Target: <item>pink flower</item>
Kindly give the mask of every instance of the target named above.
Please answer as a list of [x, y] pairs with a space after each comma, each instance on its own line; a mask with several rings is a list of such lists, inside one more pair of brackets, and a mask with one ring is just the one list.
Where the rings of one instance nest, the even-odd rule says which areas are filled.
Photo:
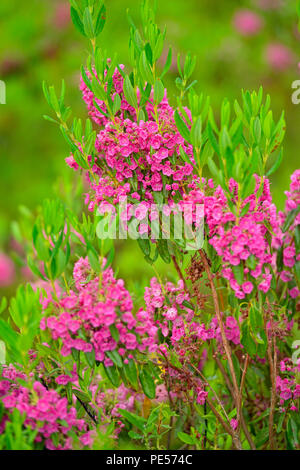
[[5, 287], [10, 285], [14, 282], [15, 276], [15, 268], [14, 264], [10, 258], [6, 255], [4, 253], [0, 253], [0, 287]]
[[289, 292], [290, 296], [295, 299], [300, 295], [300, 292], [298, 288], [296, 287], [292, 288]]
[[80, 439], [81, 443], [85, 446], [91, 447], [93, 443], [92, 435], [91, 431], [89, 431], [81, 436]]
[[72, 155], [66, 158], [65, 159], [65, 160], [69, 167], [75, 170], [78, 170], [79, 168], [79, 166]]
[[242, 284], [242, 288], [245, 294], [250, 294], [252, 292], [253, 288], [253, 284], [250, 282], [248, 281]]
[[203, 405], [204, 404], [206, 399], [208, 395], [208, 392], [207, 392], [203, 390], [199, 390], [197, 394], [196, 402], [199, 404]]
[[294, 61], [294, 57], [292, 52], [289, 48], [282, 44], [278, 43], [272, 43], [267, 46], [265, 54], [266, 60], [267, 62], [273, 69], [281, 71], [286, 69], [290, 67]]
[[62, 385], [66, 385], [70, 382], [72, 382], [72, 378], [70, 376], [66, 375], [59, 375], [55, 380], [57, 384]]
[[238, 421], [235, 419], [231, 419], [230, 424], [233, 430], [236, 430], [238, 426]]
[[263, 22], [260, 16], [253, 12], [249, 10], [244, 9], [238, 11], [235, 15], [233, 21], [234, 26], [237, 31], [241, 34], [245, 36], [252, 36], [257, 34], [261, 30], [263, 26]]
[[167, 319], [171, 321], [175, 320], [175, 319], [177, 316], [177, 309], [175, 308], [170, 308], [164, 313], [166, 314], [164, 314]]

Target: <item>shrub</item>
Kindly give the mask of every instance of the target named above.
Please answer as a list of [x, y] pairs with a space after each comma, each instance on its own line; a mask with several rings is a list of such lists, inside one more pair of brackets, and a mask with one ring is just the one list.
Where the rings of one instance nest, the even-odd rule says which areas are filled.
[[[0, 336], [6, 346], [6, 362], [1, 371], [1, 429], [0, 444], [2, 448], [117, 448], [178, 449], [185, 445], [201, 449], [297, 449], [299, 430], [299, 362], [295, 353], [299, 315], [300, 170], [292, 175], [284, 212], [278, 212], [272, 201], [269, 177], [280, 166], [285, 128], [284, 113], [276, 122], [270, 109], [270, 96], [264, 98], [262, 87], [256, 92], [243, 91], [241, 102], [224, 99], [219, 117], [212, 111], [209, 99], [196, 91], [196, 83], [191, 80], [196, 60], [189, 54], [183, 59], [178, 55], [177, 99], [171, 105], [163, 81], [172, 61], [171, 48], [162, 69], [157, 64], [164, 47], [165, 33], [156, 26], [154, 11], [146, 0], [141, 4], [142, 32], [137, 29], [130, 17], [129, 53], [132, 69], [128, 71], [98, 46], [96, 40], [105, 24], [105, 7], [91, 1], [71, 2], [71, 16], [76, 27], [88, 40], [91, 52], [82, 70], [81, 89], [91, 120], [71, 119], [71, 109], [65, 105], [65, 84], [59, 97], [52, 86], [43, 85], [45, 96], [56, 117], [45, 117], [58, 124], [72, 152], [65, 160], [86, 184], [86, 209], [81, 216], [63, 200], [47, 200], [42, 203], [32, 229], [33, 243], [28, 253], [28, 265], [39, 280], [31, 286], [21, 286], [11, 302], [7, 318], [0, 321]], [[157, 272], [144, 292], [144, 301], [128, 289], [112, 268], [116, 221], [122, 238], [135, 238], [146, 260]], [[155, 267], [158, 257], [166, 264], [173, 264], [178, 279], [162, 279]], [[183, 217], [184, 232], [177, 229]], [[173, 229], [166, 225], [166, 220], [174, 222]]]

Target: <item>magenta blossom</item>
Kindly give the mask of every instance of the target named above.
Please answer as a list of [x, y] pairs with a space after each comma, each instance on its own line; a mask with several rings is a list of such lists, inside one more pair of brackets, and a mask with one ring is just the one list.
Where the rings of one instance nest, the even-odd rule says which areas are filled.
[[266, 62], [275, 70], [281, 71], [287, 69], [293, 64], [294, 58], [292, 51], [286, 46], [282, 44], [278, 43], [272, 43], [267, 46], [265, 53]]
[[0, 287], [6, 287], [10, 285], [14, 282], [15, 278], [15, 267], [13, 262], [8, 256], [3, 253], [0, 253]]
[[235, 28], [241, 35], [246, 36], [253, 36], [257, 34], [262, 29], [263, 25], [263, 21], [261, 17], [255, 13], [251, 11], [246, 9], [241, 10], [237, 11], [234, 17], [233, 22]]

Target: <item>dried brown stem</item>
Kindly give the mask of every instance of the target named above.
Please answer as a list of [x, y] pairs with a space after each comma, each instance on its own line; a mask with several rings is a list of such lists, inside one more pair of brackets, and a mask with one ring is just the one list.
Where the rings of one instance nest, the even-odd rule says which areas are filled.
[[235, 434], [233, 430], [230, 425], [229, 425], [225, 422], [220, 414], [216, 409], [208, 397], [207, 396], [206, 400], [211, 409], [211, 410], [216, 417], [227, 433], [231, 435], [233, 442], [234, 445], [237, 450], [242, 450], [242, 446], [239, 438]]
[[[241, 424], [246, 438], [252, 450], [256, 450], [256, 447], [253, 441], [244, 418], [243, 414], [241, 413], [240, 417], [241, 421]], [[220, 371], [221, 372], [226, 383], [228, 389], [231, 394], [232, 396], [233, 394], [233, 390], [232, 385], [228, 376], [221, 362], [218, 358], [215, 358], [215, 359]]]
[[[209, 398], [207, 396], [206, 401], [209, 405], [213, 413], [216, 417], [225, 430], [231, 435], [232, 439], [234, 445], [237, 450], [242, 450], [242, 446], [239, 438], [229, 424], [226, 423], [221, 415], [216, 409]], [[179, 372], [180, 372], [184, 371], [184, 367], [182, 370], [170, 363], [169, 362], [165, 354], [162, 352], [168, 368], [170, 367]], [[206, 379], [204, 378], [205, 382], [207, 383]], [[196, 371], [201, 375], [198, 370]]]
[[233, 397], [236, 405], [238, 420], [240, 416], [240, 410], [239, 389], [235, 373], [230, 346], [226, 336], [222, 318], [219, 306], [218, 295], [215, 287], [213, 278], [208, 261], [204, 252], [201, 248], [199, 252], [202, 262], [206, 272], [209, 283], [210, 284], [215, 311], [220, 329], [222, 341], [226, 356], [228, 361], [230, 372], [232, 377], [233, 385]]
[[267, 350], [270, 369], [271, 389], [271, 398], [269, 420], [269, 437], [271, 451], [276, 449], [276, 444], [274, 436], [274, 418], [276, 402], [276, 370], [277, 364], [276, 347], [275, 338], [273, 338], [273, 342], [274, 358], [272, 352], [272, 335], [273, 331], [272, 318], [271, 321], [271, 331], [269, 337], [267, 329], [266, 327], [266, 334], [268, 339], [267, 342]]
[[187, 293], [190, 294], [189, 290], [184, 277], [182, 272], [179, 266], [175, 256], [172, 256], [172, 260], [175, 268], [180, 278], [183, 282], [184, 284], [184, 288]]

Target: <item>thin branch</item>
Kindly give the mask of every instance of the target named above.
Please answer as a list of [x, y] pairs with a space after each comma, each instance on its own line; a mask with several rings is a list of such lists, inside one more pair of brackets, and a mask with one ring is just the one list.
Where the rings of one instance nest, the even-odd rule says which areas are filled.
[[274, 437], [274, 419], [276, 400], [276, 366], [277, 362], [276, 351], [276, 347], [275, 338], [273, 338], [274, 359], [273, 361], [272, 348], [272, 336], [273, 330], [272, 319], [270, 319], [271, 323], [271, 327], [270, 336], [269, 335], [266, 327], [267, 343], [267, 350], [269, 363], [270, 367], [271, 391], [271, 398], [269, 420], [269, 435], [270, 447], [272, 450], [276, 450], [276, 445]]
[[[216, 409], [208, 397], [206, 397], [206, 400], [210, 407], [213, 413], [219, 421], [220, 423], [226, 431], [232, 437], [233, 443], [236, 449], [238, 450], [242, 450], [242, 446], [239, 438], [229, 424], [226, 423], [221, 415]], [[168, 366], [181, 373], [185, 371], [185, 369], [180, 369], [172, 364], [168, 362], [168, 360], [164, 353], [161, 351]], [[207, 384], [207, 381], [204, 377], [204, 379]], [[201, 375], [198, 370], [196, 371]], [[221, 403], [223, 411], [224, 409]], [[217, 396], [218, 402], [219, 400]]]
[[175, 268], [179, 277], [183, 282], [184, 284], [184, 288], [186, 292], [190, 295], [190, 293], [184, 277], [180, 268], [177, 261], [175, 256], [172, 256], [172, 260]]
[[224, 421], [222, 417], [216, 409], [208, 397], [207, 396], [206, 400], [210, 407], [213, 413], [222, 425], [226, 432], [231, 435], [233, 442], [233, 443], [237, 450], [242, 450], [242, 448], [241, 443], [239, 439], [235, 434], [233, 430], [230, 425], [229, 425]]
[[[246, 438], [252, 450], [256, 450], [256, 447], [253, 441], [244, 418], [243, 414], [241, 412], [241, 424]], [[216, 357], [215, 359], [221, 373], [222, 374], [225, 381], [228, 389], [232, 396], [233, 396], [233, 390], [232, 385], [228, 376], [220, 360]]]
[[84, 409], [88, 415], [97, 426], [98, 422], [94, 415], [91, 412], [86, 404], [80, 399], [76, 396], [77, 399]]
[[201, 259], [203, 263], [211, 289], [215, 310], [215, 311], [220, 329], [222, 341], [226, 356], [228, 361], [229, 367], [231, 373], [233, 384], [233, 388], [234, 392], [233, 397], [236, 405], [238, 420], [240, 415], [240, 411], [239, 388], [237, 382], [232, 359], [231, 350], [229, 343], [226, 336], [221, 314], [218, 299], [218, 295], [214, 283], [213, 277], [204, 251], [201, 248], [199, 251]]

